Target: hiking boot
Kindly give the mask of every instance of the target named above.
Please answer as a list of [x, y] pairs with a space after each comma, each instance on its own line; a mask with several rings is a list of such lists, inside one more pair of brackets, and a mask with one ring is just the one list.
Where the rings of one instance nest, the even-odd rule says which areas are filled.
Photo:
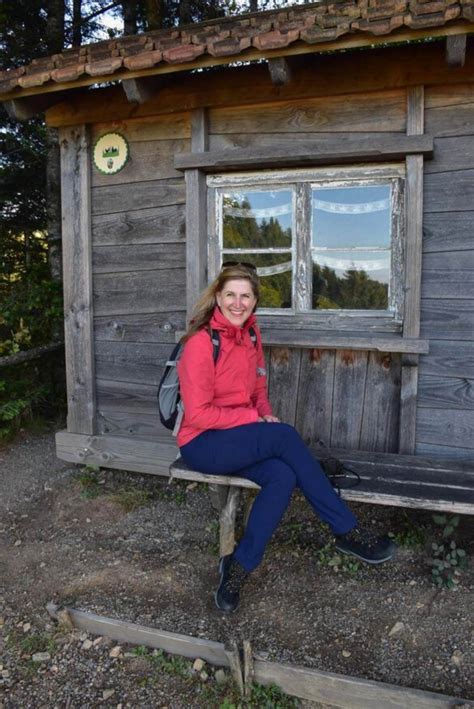
[[395, 546], [388, 536], [379, 537], [370, 531], [356, 527], [345, 534], [335, 536], [335, 548], [344, 553], [352, 555], [370, 564], [377, 564], [382, 563], [388, 560], [392, 557], [395, 550]]
[[248, 574], [242, 566], [234, 559], [232, 553], [221, 558], [219, 564], [220, 578], [220, 582], [215, 594], [215, 601], [218, 608], [223, 611], [228, 612], [232, 612], [237, 608], [240, 597], [240, 589]]

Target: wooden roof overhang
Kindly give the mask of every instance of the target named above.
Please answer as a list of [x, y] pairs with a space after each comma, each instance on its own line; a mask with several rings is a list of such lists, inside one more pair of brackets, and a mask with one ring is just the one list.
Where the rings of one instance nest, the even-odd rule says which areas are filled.
[[[35, 60], [28, 66], [0, 72], [0, 97], [12, 117], [22, 120], [59, 104], [74, 105], [77, 94], [88, 101], [90, 87], [120, 82], [124, 100], [133, 106], [135, 116], [137, 107], [152, 102], [154, 95], [172, 94], [176, 83], [204, 86], [209, 73], [204, 71], [195, 82], [198, 69], [225, 68], [238, 62], [251, 63], [266, 62], [270, 71], [274, 92], [285, 88], [291, 72], [284, 60], [297, 61], [297, 57], [315, 55], [322, 59], [335, 52], [345, 54], [349, 50], [382, 47], [386, 50], [395, 45], [410, 44], [423, 50], [416, 55], [424, 66], [423, 55], [429, 52], [429, 45], [419, 40], [446, 40], [445, 64], [455, 69], [448, 80], [472, 77], [472, 61], [464, 70], [466, 59], [466, 38], [474, 32], [474, 8], [469, 0], [341, 0], [334, 0], [293, 7], [283, 11], [267, 11], [148, 33], [66, 50], [62, 54]], [[57, 112], [53, 108], [48, 114], [48, 123], [56, 126]], [[406, 76], [407, 85], [417, 67], [412, 65]], [[350, 79], [356, 86], [359, 76], [351, 71]], [[180, 72], [180, 82], [172, 82], [172, 75]], [[379, 65], [372, 65], [375, 75], [381, 74]], [[117, 91], [107, 86], [109, 96]]]

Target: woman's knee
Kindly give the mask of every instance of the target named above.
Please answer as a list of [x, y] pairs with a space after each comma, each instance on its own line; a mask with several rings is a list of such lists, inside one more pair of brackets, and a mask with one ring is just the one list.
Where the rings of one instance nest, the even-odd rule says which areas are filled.
[[269, 483], [283, 491], [286, 491], [290, 494], [296, 486], [297, 482], [295, 474], [291, 467], [279, 459], [272, 459], [272, 462], [268, 461], [269, 472], [267, 485]]

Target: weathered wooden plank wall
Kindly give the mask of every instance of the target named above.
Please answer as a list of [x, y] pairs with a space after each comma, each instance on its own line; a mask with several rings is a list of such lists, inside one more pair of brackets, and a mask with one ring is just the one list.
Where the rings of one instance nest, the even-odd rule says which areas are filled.
[[[399, 355], [381, 354], [373, 352], [274, 347], [268, 354], [269, 393], [276, 414], [284, 420], [295, 425], [309, 444], [322, 439], [326, 445], [336, 447], [395, 452], [398, 448], [401, 361]], [[341, 134], [341, 141], [370, 134], [404, 133], [406, 129], [406, 90], [391, 90], [371, 93], [295, 100], [249, 107], [216, 108], [209, 111], [209, 150], [261, 147], [276, 147], [284, 141], [296, 142]]]
[[[185, 189], [183, 177], [173, 169], [174, 153], [190, 149], [190, 114], [176, 114], [94, 125], [92, 138], [112, 129], [122, 132], [131, 143], [131, 161], [113, 178], [92, 171], [92, 251], [94, 282], [94, 314], [97, 387], [98, 432], [170, 441], [157, 420], [155, 396], [156, 386], [176, 330], [185, 327]], [[430, 87], [425, 92], [425, 132], [435, 136], [435, 159], [425, 163], [421, 336], [430, 340], [430, 354], [421, 356], [417, 411], [416, 452], [454, 458], [474, 458], [474, 358], [474, 208], [474, 84]], [[321, 439], [329, 446], [397, 452], [400, 409], [401, 355], [278, 347], [267, 352], [270, 394], [277, 414], [296, 425], [308, 443]], [[276, 145], [283, 140], [299, 141], [341, 133], [341, 139], [369, 133], [402, 133], [406, 131], [406, 91], [397, 89], [352, 96], [298, 99], [257, 106], [209, 109], [209, 150]]]
[[421, 336], [430, 339], [430, 353], [420, 356], [420, 374], [418, 400], [416, 453], [474, 460], [474, 168], [474, 83], [426, 88], [425, 131], [435, 137], [435, 158], [425, 164], [425, 176]]
[[97, 390], [97, 432], [170, 442], [170, 435], [159, 423], [156, 404], [156, 389], [166, 359], [175, 340], [175, 331], [183, 329], [185, 322], [185, 188], [183, 174], [174, 170], [174, 154], [190, 149], [190, 114], [178, 113], [172, 115], [94, 125], [92, 140], [109, 131], [121, 132], [130, 144], [130, 159], [124, 169], [115, 175], [106, 176], [92, 169], [92, 259], [94, 278], [94, 319]]

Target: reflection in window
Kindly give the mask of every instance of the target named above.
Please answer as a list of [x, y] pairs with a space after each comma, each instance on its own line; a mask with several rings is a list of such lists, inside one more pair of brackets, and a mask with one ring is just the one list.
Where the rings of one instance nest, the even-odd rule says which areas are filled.
[[250, 262], [256, 265], [260, 279], [261, 287], [260, 307], [269, 308], [292, 308], [292, 284], [293, 262], [292, 252], [293, 212], [293, 199], [292, 190], [286, 189], [278, 190], [225, 191], [222, 195], [222, 261], [235, 260]]
[[313, 272], [312, 287], [312, 306], [316, 309], [372, 309], [383, 310], [388, 308], [390, 272], [391, 238], [391, 184], [331, 187], [312, 187], [312, 240], [311, 251]]

